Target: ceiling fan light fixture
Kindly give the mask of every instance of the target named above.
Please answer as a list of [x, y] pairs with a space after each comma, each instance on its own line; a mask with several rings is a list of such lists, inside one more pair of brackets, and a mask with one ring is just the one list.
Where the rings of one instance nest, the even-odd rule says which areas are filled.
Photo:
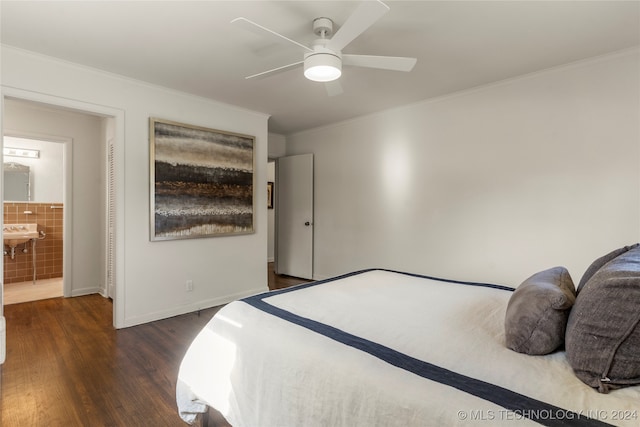
[[306, 57], [304, 61], [304, 74], [307, 79], [318, 82], [329, 82], [338, 79], [341, 75], [341, 70], [342, 66], [341, 59], [336, 55], [329, 53], [314, 53]]

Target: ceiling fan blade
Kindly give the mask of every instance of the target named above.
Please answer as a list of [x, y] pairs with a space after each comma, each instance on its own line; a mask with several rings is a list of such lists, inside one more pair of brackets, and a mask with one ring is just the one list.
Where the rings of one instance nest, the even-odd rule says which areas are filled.
[[340, 51], [368, 28], [387, 12], [390, 8], [379, 0], [364, 0], [358, 7], [349, 17], [328, 43], [327, 47], [332, 50]]
[[268, 77], [275, 74], [289, 70], [304, 64], [304, 61], [299, 61], [294, 63], [283, 66], [245, 77], [245, 79], [261, 78]]
[[412, 70], [417, 61], [417, 58], [403, 57], [379, 56], [342, 54], [342, 61], [343, 65], [348, 65], [362, 67], [373, 68], [397, 71], [403, 71], [408, 72]]
[[334, 80], [329, 82], [325, 82], [325, 88], [327, 92], [328, 96], [335, 96], [339, 95], [343, 93], [343, 89], [341, 84], [338, 80]]
[[277, 42], [280, 43], [292, 44], [306, 51], [313, 52], [312, 49], [304, 45], [286, 37], [274, 31], [260, 25], [254, 22], [243, 17], [239, 17], [232, 20], [230, 23], [238, 27], [254, 33], [260, 35], [268, 37]]

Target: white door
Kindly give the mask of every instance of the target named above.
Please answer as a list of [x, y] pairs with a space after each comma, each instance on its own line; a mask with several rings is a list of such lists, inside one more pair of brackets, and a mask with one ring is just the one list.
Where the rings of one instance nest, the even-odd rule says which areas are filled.
[[276, 273], [295, 277], [313, 279], [313, 154], [308, 154], [278, 158], [276, 162], [275, 196], [276, 200], [276, 246], [275, 269]]

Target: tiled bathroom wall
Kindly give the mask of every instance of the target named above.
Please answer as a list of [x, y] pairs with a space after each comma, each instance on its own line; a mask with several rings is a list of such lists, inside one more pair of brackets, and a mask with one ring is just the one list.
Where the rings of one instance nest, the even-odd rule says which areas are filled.
[[[36, 280], [62, 277], [63, 273], [63, 203], [38, 203], [16, 202], [4, 202], [4, 226], [20, 223], [38, 223], [38, 231], [42, 230], [47, 235], [44, 239], [36, 241]], [[13, 283], [33, 280], [33, 253], [31, 241], [17, 246], [13, 261], [8, 252], [4, 257], [4, 283]], [[23, 254], [22, 249], [26, 247], [28, 252]], [[9, 246], [4, 246], [5, 251], [9, 252]]]

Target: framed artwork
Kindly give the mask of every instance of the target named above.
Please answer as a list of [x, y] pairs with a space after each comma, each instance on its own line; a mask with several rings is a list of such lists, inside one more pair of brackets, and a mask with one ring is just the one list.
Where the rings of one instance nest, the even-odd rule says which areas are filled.
[[150, 119], [150, 240], [168, 240], [254, 233], [254, 137], [154, 118]]
[[273, 195], [274, 186], [274, 182], [268, 182], [267, 185], [267, 205], [268, 209], [273, 209], [274, 196]]

